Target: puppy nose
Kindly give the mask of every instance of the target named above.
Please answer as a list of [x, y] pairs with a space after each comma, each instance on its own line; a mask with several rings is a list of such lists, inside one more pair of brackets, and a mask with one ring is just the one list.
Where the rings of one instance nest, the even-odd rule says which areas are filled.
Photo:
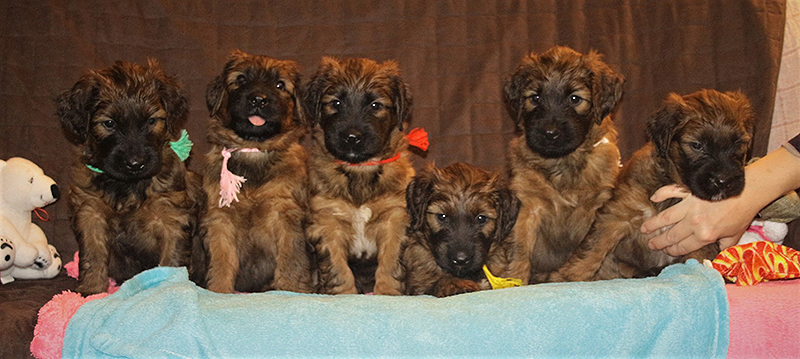
[[361, 133], [357, 132], [350, 132], [344, 139], [346, 143], [350, 145], [354, 145], [359, 143], [362, 141], [362, 137]]
[[559, 138], [560, 136], [560, 131], [554, 126], [547, 126], [542, 129], [542, 133], [545, 138], [549, 140], [555, 140]]
[[126, 160], [125, 163], [126, 167], [130, 170], [135, 171], [141, 170], [144, 168], [145, 162], [142, 156], [135, 156], [135, 157], [131, 157]]
[[60, 196], [60, 191], [58, 186], [54, 184], [50, 186], [51, 193], [54, 199], [58, 199]]
[[470, 263], [472, 259], [472, 256], [471, 256], [467, 253], [463, 251], [459, 251], [452, 257], [451, 258], [452, 263], [457, 266], [464, 266]]
[[250, 104], [254, 107], [260, 108], [265, 106], [269, 103], [269, 99], [265, 96], [261, 95], [254, 95], [250, 97]]
[[711, 181], [714, 186], [718, 188], [724, 188], [728, 186], [730, 182], [731, 178], [730, 176], [722, 175], [714, 175], [716, 176], [712, 176]]

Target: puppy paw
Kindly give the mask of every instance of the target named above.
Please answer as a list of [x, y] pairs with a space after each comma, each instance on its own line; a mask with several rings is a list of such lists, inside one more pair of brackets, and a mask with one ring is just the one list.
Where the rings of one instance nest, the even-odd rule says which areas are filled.
[[480, 290], [480, 286], [475, 282], [470, 280], [460, 279], [453, 279], [439, 284], [438, 289], [435, 294], [438, 297], [444, 297], [459, 294], [473, 292]]

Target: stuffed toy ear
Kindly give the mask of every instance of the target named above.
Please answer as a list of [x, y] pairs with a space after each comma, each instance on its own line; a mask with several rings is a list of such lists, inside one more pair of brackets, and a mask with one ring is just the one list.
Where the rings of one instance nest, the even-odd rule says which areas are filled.
[[98, 99], [101, 83], [100, 75], [93, 71], [81, 77], [77, 83], [69, 90], [67, 90], [58, 95], [55, 100], [57, 109], [56, 113], [61, 122], [62, 127], [73, 142], [80, 144], [86, 142], [89, 124], [98, 104]]
[[686, 105], [682, 97], [672, 92], [669, 96], [664, 106], [649, 118], [646, 125], [646, 132], [648, 139], [652, 142], [659, 157], [667, 159], [668, 157], [669, 146], [672, 139], [679, 129], [686, 115], [684, 108]]
[[497, 216], [494, 240], [496, 241], [500, 241], [506, 238], [511, 232], [516, 222], [519, 211], [521, 206], [521, 202], [513, 192], [507, 188], [503, 188], [494, 192], [494, 195], [496, 203], [497, 212]]
[[406, 191], [406, 209], [410, 218], [409, 231], [414, 232], [421, 231], [424, 226], [427, 209], [434, 185], [432, 177], [427, 172], [423, 172], [415, 177], [408, 185]]

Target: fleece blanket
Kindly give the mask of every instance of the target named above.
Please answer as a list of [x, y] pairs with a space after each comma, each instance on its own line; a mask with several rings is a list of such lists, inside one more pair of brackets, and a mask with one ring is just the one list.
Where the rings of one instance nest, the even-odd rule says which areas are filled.
[[65, 358], [114, 357], [182, 358], [223, 357], [522, 357], [725, 357], [728, 345], [728, 307], [723, 280], [717, 272], [693, 261], [667, 267], [657, 278], [538, 285], [464, 294], [441, 299], [427, 296], [403, 297], [353, 295], [334, 296], [277, 292], [246, 294], [216, 294], [198, 287], [188, 280], [185, 268], [157, 268], [142, 273], [124, 283], [116, 293], [83, 305], [69, 321], [64, 339], [63, 354]]

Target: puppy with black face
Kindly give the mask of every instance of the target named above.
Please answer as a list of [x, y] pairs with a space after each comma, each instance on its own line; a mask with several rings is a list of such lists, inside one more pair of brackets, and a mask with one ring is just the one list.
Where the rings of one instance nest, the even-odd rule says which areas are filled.
[[488, 264], [491, 270], [496, 263], [505, 261], [502, 248], [510, 245], [506, 240], [514, 225], [521, 204], [496, 173], [490, 173], [464, 163], [457, 163], [442, 169], [430, 166], [416, 176], [407, 187], [406, 198], [410, 224], [408, 230], [409, 242], [402, 255], [405, 277], [405, 294], [427, 294], [441, 297], [490, 288], [481, 267]]
[[312, 141], [309, 162], [312, 195], [310, 205], [310, 217], [306, 232], [310, 241], [314, 244], [319, 263], [321, 292], [330, 294], [371, 292], [394, 295], [401, 294], [401, 287], [397, 277], [401, 269], [399, 262], [401, 244], [405, 238], [405, 229], [408, 222], [405, 209], [405, 188], [415, 173], [408, 158], [407, 142], [403, 127], [410, 117], [411, 98], [406, 85], [401, 79], [397, 64], [390, 61], [379, 63], [372, 60], [354, 58], [341, 60], [325, 57], [308, 84], [305, 93], [305, 106], [312, 123]]
[[313, 292], [309, 254], [302, 226], [307, 205], [307, 190], [306, 153], [298, 142], [306, 130], [298, 94], [300, 83], [299, 67], [294, 62], [233, 51], [220, 74], [208, 86], [206, 99], [210, 114], [208, 138], [212, 146], [207, 155], [203, 187], [208, 198], [207, 211], [202, 221], [202, 240], [194, 247], [192, 279], [215, 292], [282, 290]]
[[596, 52], [581, 54], [564, 47], [555, 47], [539, 54], [533, 53], [523, 59], [517, 70], [505, 83], [503, 97], [520, 135], [509, 143], [509, 153], [511, 188], [523, 203], [513, 236], [518, 248], [513, 251], [514, 258], [502, 276], [522, 279], [525, 284], [545, 281], [549, 273], [558, 269], [586, 236], [595, 218], [595, 213], [610, 196], [619, 167], [620, 155], [616, 145], [616, 133], [609, 115], [622, 96], [623, 78], [608, 67]]
[[182, 88], [174, 78], [165, 74], [154, 60], [149, 60], [146, 66], [119, 61], [111, 67], [90, 71], [81, 77], [74, 86], [56, 97], [57, 113], [68, 137], [78, 146], [69, 196], [73, 227], [80, 249], [80, 283], [78, 290], [86, 294], [102, 292], [107, 288], [109, 277], [121, 282], [144, 270], [157, 266], [188, 266], [192, 239], [197, 233], [198, 218], [204, 202], [199, 176], [189, 172], [169, 143], [178, 140], [181, 127], [186, 121], [188, 112], [187, 99]]
[[676, 203], [675, 199], [655, 204], [648, 199], [658, 188], [672, 183], [685, 188], [695, 196], [706, 200], [715, 201], [739, 195], [744, 187], [744, 167], [751, 140], [755, 120], [747, 97], [738, 92], [721, 93], [713, 90], [702, 90], [685, 96], [671, 94], [663, 107], [650, 118], [647, 124], [647, 134], [650, 142], [636, 152], [623, 168], [612, 198], [601, 210], [594, 228], [580, 248], [560, 271], [553, 276], [552, 280], [584, 280], [639, 277], [658, 274], [664, 266], [690, 258], [711, 259], [720, 251], [716, 242], [680, 258], [672, 257], [660, 251], [650, 251], [647, 241], [657, 234], [646, 235], [640, 232], [641, 224], [648, 218]]

